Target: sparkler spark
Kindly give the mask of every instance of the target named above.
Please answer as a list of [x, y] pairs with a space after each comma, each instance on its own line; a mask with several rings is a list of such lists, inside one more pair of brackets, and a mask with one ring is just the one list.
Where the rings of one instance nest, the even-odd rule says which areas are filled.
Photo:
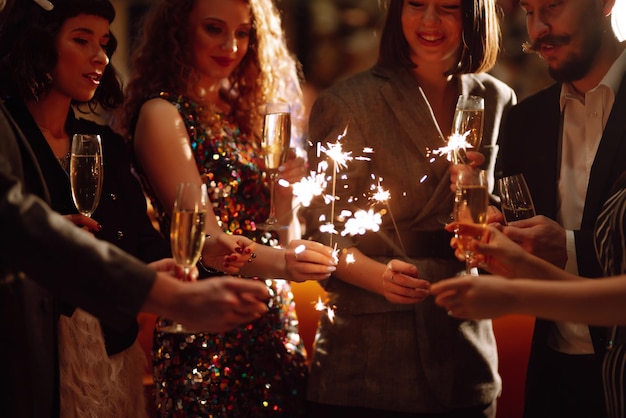
[[318, 311], [326, 311], [329, 319], [332, 324], [334, 322], [334, 318], [335, 316], [333, 308], [329, 307], [325, 304], [322, 302], [321, 297], [318, 296], [318, 300], [316, 304], [315, 305], [315, 309]]
[[[334, 216], [336, 193], [336, 177], [341, 167], [346, 168], [347, 166], [347, 162], [352, 160], [351, 152], [343, 152], [340, 142], [346, 135], [348, 126], [346, 126], [342, 134], [338, 135], [336, 143], [327, 143], [327, 147], [322, 146], [320, 142], [317, 145], [317, 154], [320, 158], [321, 153], [325, 153], [333, 162], [332, 189], [332, 194], [330, 220], [331, 224], [334, 220]], [[329, 243], [332, 247], [333, 236], [334, 235], [330, 234]]]
[[382, 222], [382, 216], [380, 212], [374, 213], [374, 209], [369, 209], [368, 211], [360, 210], [355, 213], [353, 218], [349, 218], [345, 223], [344, 229], [341, 233], [342, 236], [351, 235], [363, 235], [369, 230], [376, 232], [380, 230], [380, 225]]
[[432, 151], [432, 154], [437, 155], [445, 155], [448, 161], [450, 161], [456, 164], [463, 161], [461, 150], [464, 152], [469, 148], [474, 148], [471, 144], [466, 141], [467, 136], [469, 135], [470, 131], [468, 131], [463, 134], [453, 134], [449, 137], [447, 145]]
[[307, 208], [309, 206], [314, 197], [322, 195], [327, 185], [324, 173], [318, 173], [311, 171], [309, 176], [303, 178], [298, 182], [292, 184], [293, 193], [296, 203]]
[[376, 192], [372, 194], [371, 199], [377, 202], [385, 203], [386, 206], [392, 221], [398, 242], [402, 250], [402, 254], [406, 254], [406, 251], [402, 241], [401, 236], [390, 206], [389, 201], [391, 197], [389, 190], [384, 190], [380, 184], [383, 178], [379, 178], [379, 184], [375, 188]]

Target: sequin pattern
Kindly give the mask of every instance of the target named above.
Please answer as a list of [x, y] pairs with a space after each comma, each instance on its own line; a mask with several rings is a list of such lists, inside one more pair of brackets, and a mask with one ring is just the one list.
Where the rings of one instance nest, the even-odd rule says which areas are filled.
[[[255, 322], [223, 334], [171, 334], [159, 332], [159, 322], [154, 337], [153, 363], [158, 408], [162, 417], [304, 417], [304, 392], [307, 375], [306, 353], [298, 332], [298, 323], [293, 296], [289, 283], [283, 280], [267, 280], [275, 295], [269, 312]], [[276, 236], [256, 230], [255, 223], [264, 221], [268, 214], [269, 193], [263, 181], [258, 144], [246, 137], [228, 118], [221, 114], [211, 114], [209, 119], [203, 115], [203, 109], [185, 97], [163, 92], [158, 95], [176, 105], [185, 122], [199, 170], [205, 178], [218, 221], [226, 231], [246, 236], [269, 245], [276, 244]], [[148, 187], [155, 209], [155, 213], [162, 229], [169, 230], [169, 221]]]

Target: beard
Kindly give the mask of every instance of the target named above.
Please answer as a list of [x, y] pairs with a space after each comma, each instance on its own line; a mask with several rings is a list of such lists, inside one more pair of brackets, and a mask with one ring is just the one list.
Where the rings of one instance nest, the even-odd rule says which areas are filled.
[[[579, 80], [585, 77], [589, 72], [600, 49], [602, 33], [602, 29], [598, 26], [592, 26], [578, 32], [583, 33], [588, 29], [588, 33], [584, 35], [580, 49], [569, 53], [564, 60], [554, 66], [548, 65], [548, 74], [555, 80], [559, 82], [571, 82]], [[531, 44], [527, 42], [522, 46], [525, 52], [532, 52], [541, 56], [540, 51], [542, 46], [546, 45], [551, 46], [561, 46], [571, 44], [572, 39], [572, 35], [547, 35], [538, 38]]]

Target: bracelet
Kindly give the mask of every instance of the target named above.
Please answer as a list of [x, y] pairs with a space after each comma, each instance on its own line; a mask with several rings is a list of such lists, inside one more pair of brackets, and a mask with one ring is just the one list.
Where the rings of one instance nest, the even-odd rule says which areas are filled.
[[[206, 272], [210, 274], [222, 273], [222, 272], [204, 264], [203, 262], [203, 258], [201, 255], [200, 257], [197, 264]], [[210, 234], [206, 234], [205, 236], [205, 240], [212, 238]]]
[[201, 256], [197, 264], [206, 272], [210, 274], [222, 273], [222, 272], [204, 264], [202, 256]]

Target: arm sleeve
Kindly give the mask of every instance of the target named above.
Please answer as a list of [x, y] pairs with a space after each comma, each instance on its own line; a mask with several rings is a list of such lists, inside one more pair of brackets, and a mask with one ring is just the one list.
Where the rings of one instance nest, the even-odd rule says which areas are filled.
[[11, 161], [6, 153], [0, 153], [0, 269], [5, 277], [11, 277], [15, 280], [31, 279], [60, 299], [85, 309], [108, 324], [125, 323], [136, 316], [147, 297], [155, 279], [156, 272], [139, 261], [113, 246], [98, 240], [54, 212], [37, 196], [22, 193], [22, 183], [12, 173]]

